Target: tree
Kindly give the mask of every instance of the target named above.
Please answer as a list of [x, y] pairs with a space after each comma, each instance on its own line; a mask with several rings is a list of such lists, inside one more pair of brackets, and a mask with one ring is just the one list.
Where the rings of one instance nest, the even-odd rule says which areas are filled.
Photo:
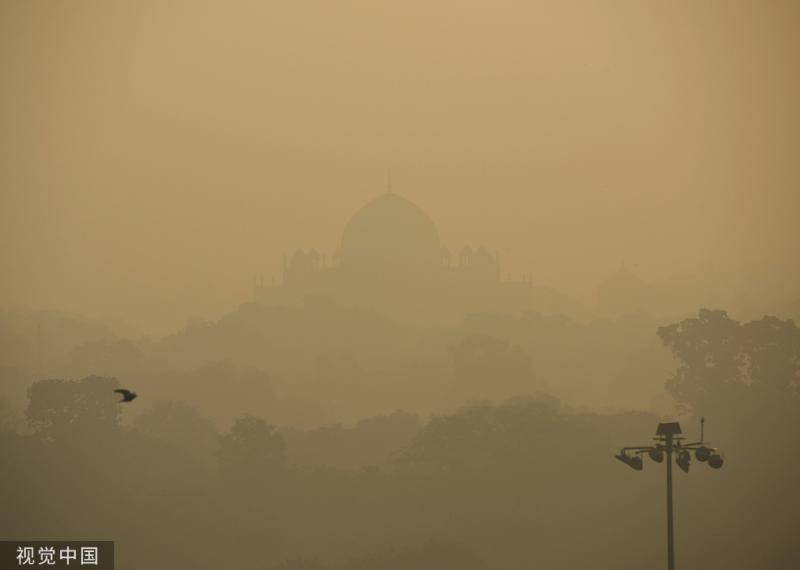
[[783, 320], [770, 316], [744, 324], [730, 318], [726, 311], [701, 309], [696, 317], [658, 329], [658, 336], [680, 362], [678, 369], [667, 383], [667, 389], [679, 403], [700, 412], [740, 410], [754, 406], [797, 406], [800, 384], [800, 331], [792, 320]]
[[248, 415], [244, 415], [235, 421], [229, 433], [221, 437], [219, 453], [220, 468], [224, 476], [240, 479], [257, 479], [267, 476], [273, 476], [285, 469], [287, 457], [287, 449], [283, 438], [275, 432], [275, 427], [267, 423], [262, 419]]
[[515, 397], [500, 405], [495, 405], [488, 402], [472, 404], [450, 415], [435, 416], [419, 433], [401, 455], [401, 463], [427, 467], [444, 474], [464, 473], [509, 468], [514, 464], [514, 469], [531, 467], [530, 458], [543, 456], [551, 451], [551, 441], [556, 436], [563, 437], [567, 432], [566, 425], [568, 417], [561, 413], [560, 401], [550, 396], [540, 394], [536, 396]]
[[164, 441], [198, 459], [205, 463], [213, 461], [216, 452], [219, 444], [219, 437], [213, 422], [209, 419], [202, 417], [195, 408], [185, 403], [170, 401], [158, 401], [149, 409], [136, 418], [134, 424], [137, 429], [150, 437]]
[[112, 391], [120, 386], [115, 378], [89, 376], [77, 381], [58, 379], [46, 379], [35, 382], [28, 389], [29, 403], [25, 413], [28, 423], [38, 434], [50, 439], [56, 439], [77, 435], [83, 436], [107, 432], [119, 426], [120, 408], [117, 395]]
[[459, 388], [474, 398], [507, 397], [514, 394], [532, 392], [536, 384], [530, 358], [526, 351], [518, 345], [512, 345], [508, 341], [481, 334], [473, 334], [465, 337], [456, 345], [451, 347], [454, 375]]

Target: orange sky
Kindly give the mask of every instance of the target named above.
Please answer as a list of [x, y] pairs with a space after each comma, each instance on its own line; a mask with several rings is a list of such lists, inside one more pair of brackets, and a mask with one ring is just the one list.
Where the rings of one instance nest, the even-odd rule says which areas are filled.
[[450, 250], [482, 243], [499, 251], [506, 268], [590, 301], [596, 284], [625, 261], [651, 282], [677, 277], [739, 283], [769, 281], [777, 292], [800, 285], [797, 214], [800, 210], [800, 35], [800, 3], [792, 1], [641, 1], [529, 2], [419, 1], [33, 2], [10, 0], [0, 5], [0, 125], [0, 254], [5, 277], [0, 283], [0, 307], [58, 308], [94, 315], [120, 315], [146, 327], [180, 323], [189, 315], [214, 316], [248, 298], [252, 274], [278, 275], [281, 254], [303, 246], [332, 252], [351, 213], [385, 187], [386, 169], [392, 168], [394, 188], [429, 212]]

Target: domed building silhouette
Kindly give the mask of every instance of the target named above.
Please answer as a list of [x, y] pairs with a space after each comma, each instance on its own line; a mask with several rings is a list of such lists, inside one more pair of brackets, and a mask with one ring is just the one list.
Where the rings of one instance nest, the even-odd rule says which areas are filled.
[[361, 207], [345, 225], [339, 248], [329, 255], [313, 250], [299, 250], [290, 256], [284, 256], [281, 282], [270, 285], [256, 283], [254, 294], [256, 302], [268, 305], [294, 305], [324, 302], [366, 308], [403, 320], [424, 321], [459, 318], [469, 312], [538, 310], [550, 308], [541, 305], [563, 304], [564, 299], [552, 290], [532, 286], [529, 276], [518, 281], [502, 280], [498, 254], [483, 246], [463, 248], [455, 259], [441, 241], [436, 225], [424, 211], [411, 201], [393, 192], [385, 192]]
[[381, 267], [391, 268], [398, 266], [425, 268], [441, 265], [442, 249], [437, 228], [431, 219], [417, 206], [408, 200], [394, 193], [386, 192], [359, 209], [346, 225], [343, 233], [341, 245], [341, 266], [348, 270], [369, 273]]

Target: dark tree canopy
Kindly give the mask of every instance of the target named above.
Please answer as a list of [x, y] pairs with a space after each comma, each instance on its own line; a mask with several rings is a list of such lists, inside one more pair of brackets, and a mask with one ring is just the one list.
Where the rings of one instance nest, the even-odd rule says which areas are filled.
[[729, 317], [726, 311], [702, 309], [697, 316], [659, 329], [657, 334], [680, 362], [678, 369], [667, 383], [667, 389], [679, 403], [700, 411], [719, 408], [721, 406], [739, 408], [755, 401], [768, 405], [797, 402], [800, 383], [800, 330], [792, 320], [783, 320], [770, 316], [743, 324]]
[[266, 475], [274, 474], [285, 468], [287, 460], [287, 448], [284, 440], [280, 434], [276, 433], [274, 426], [269, 424], [262, 419], [249, 415], [244, 415], [235, 421], [230, 431], [221, 438], [219, 453], [220, 467], [226, 475], [241, 478], [256, 478]]
[[530, 357], [522, 347], [505, 340], [482, 334], [470, 334], [461, 339], [451, 350], [455, 378], [459, 388], [474, 397], [483, 398], [499, 390], [507, 395], [530, 392], [536, 384]]
[[25, 413], [28, 423], [38, 433], [53, 439], [76, 434], [103, 433], [117, 426], [119, 421], [120, 409], [117, 395], [112, 391], [120, 386], [115, 378], [89, 376], [80, 380], [74, 381], [59, 379], [48, 379], [35, 382], [28, 389], [29, 404]]
[[135, 419], [134, 424], [137, 430], [150, 437], [166, 442], [192, 456], [201, 458], [212, 457], [219, 447], [219, 438], [212, 420], [204, 417], [193, 407], [182, 402], [162, 400], [154, 403], [150, 408]]

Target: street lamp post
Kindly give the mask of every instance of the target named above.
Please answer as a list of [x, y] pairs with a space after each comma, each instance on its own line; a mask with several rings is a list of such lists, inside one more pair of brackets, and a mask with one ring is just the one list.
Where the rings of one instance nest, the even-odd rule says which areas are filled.
[[690, 452], [694, 452], [696, 459], [701, 462], [706, 462], [711, 468], [718, 469], [723, 465], [723, 459], [716, 448], [707, 446], [704, 441], [704, 418], [701, 418], [701, 431], [700, 442], [683, 443], [685, 438], [681, 436], [682, 432], [678, 422], [659, 423], [654, 440], [654, 445], [644, 446], [623, 447], [615, 457], [635, 470], [643, 470], [642, 454], [646, 454], [654, 461], [659, 463], [663, 462], [666, 455], [667, 487], [667, 548], [668, 570], [675, 570], [674, 553], [673, 508], [673, 490], [672, 459], [674, 454], [677, 465], [688, 474], [691, 457]]

